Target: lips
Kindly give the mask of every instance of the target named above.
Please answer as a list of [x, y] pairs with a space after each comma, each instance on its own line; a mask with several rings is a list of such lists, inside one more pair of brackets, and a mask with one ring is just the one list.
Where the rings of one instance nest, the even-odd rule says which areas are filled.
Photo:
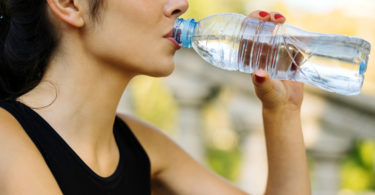
[[169, 33], [164, 36], [164, 38], [174, 37], [173, 36], [174, 34], [173, 29], [169, 32]]
[[168, 39], [173, 45], [174, 46], [176, 50], [180, 49], [181, 47], [174, 38], [174, 32], [173, 28], [170, 32], [163, 37], [164, 38]]

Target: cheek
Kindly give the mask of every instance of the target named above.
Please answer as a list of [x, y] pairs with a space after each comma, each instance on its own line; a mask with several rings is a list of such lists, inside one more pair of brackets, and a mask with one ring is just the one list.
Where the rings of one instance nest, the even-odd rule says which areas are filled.
[[[164, 76], [170, 74], [173, 70], [174, 66], [173, 59], [174, 50], [162, 37], [162, 32], [158, 32], [157, 30], [162, 14], [158, 14], [161, 9], [145, 6], [146, 2], [143, 0], [124, 0], [126, 1], [112, 0], [108, 8], [103, 16], [103, 20], [99, 26], [85, 38], [86, 48], [97, 58], [105, 63], [118, 66], [123, 69], [141, 74], [145, 74], [155, 76]], [[156, 0], [152, 2], [160, 2]]]
[[147, 45], [147, 46], [141, 49], [140, 53], [134, 55], [139, 55], [140, 59], [133, 62], [138, 69], [140, 74], [145, 74], [151, 76], [155, 76], [159, 77], [162, 76], [166, 76], [172, 73], [174, 69], [174, 62], [173, 57], [174, 51], [164, 48], [155, 46]]
[[151, 76], [167, 76], [174, 70], [174, 63], [173, 58], [174, 50], [166, 45], [163, 44], [163, 40], [155, 41], [149, 41], [145, 39], [139, 39], [139, 35], [131, 39], [125, 38], [131, 36], [121, 36], [121, 38], [114, 38], [114, 36], [104, 36], [101, 32], [98, 36], [94, 36], [86, 41], [86, 49], [92, 56], [102, 63], [121, 68], [122, 70], [132, 72], [136, 74], [143, 74]]
[[122, 25], [130, 27], [135, 27], [143, 29], [144, 32], [147, 28], [151, 27], [159, 22], [164, 17], [163, 10], [163, 3], [159, 0], [111, 0], [112, 3], [109, 4], [106, 10], [108, 14], [107, 14], [111, 21], [117, 20], [118, 25]]

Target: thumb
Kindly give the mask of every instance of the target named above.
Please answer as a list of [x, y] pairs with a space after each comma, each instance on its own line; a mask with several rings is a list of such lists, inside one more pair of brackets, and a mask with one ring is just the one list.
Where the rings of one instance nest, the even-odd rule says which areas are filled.
[[280, 97], [278, 97], [282, 92], [282, 83], [274, 80], [270, 78], [269, 74], [263, 70], [256, 70], [253, 75], [252, 78], [255, 87], [255, 91], [257, 95], [261, 100], [263, 102], [274, 101]]
[[253, 75], [252, 77], [253, 83], [255, 87], [255, 90], [258, 96], [263, 96], [266, 94], [267, 94], [272, 91], [273, 88], [270, 77], [269, 77], [268, 73], [263, 70], [256, 70]]

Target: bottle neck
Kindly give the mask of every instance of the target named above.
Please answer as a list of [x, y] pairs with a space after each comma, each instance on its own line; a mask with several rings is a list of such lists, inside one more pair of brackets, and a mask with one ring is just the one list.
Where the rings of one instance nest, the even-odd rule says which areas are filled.
[[180, 46], [182, 46], [186, 48], [190, 48], [192, 45], [192, 39], [195, 34], [196, 27], [198, 23], [193, 19], [182, 19], [180, 18], [176, 20], [174, 27], [174, 38]]

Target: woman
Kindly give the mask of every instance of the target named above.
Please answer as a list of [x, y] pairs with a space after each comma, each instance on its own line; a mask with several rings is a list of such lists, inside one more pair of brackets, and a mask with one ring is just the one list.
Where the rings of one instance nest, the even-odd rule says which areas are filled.
[[[194, 194], [233, 195], [245, 193], [201, 166], [156, 128], [136, 118], [115, 113], [122, 94], [130, 80], [135, 76], [140, 74], [159, 77], [170, 75], [174, 67], [173, 56], [177, 48], [169, 38], [175, 19], [187, 10], [188, 4], [186, 0], [36, 0], [2, 0], [1, 5], [0, 37], [1, 45], [1, 78], [0, 141], [3, 147], [0, 148], [0, 194], [148, 194], [152, 193], [196, 195]], [[257, 95], [262, 102], [269, 163], [269, 177], [265, 194], [309, 194], [310, 190], [300, 120], [300, 109], [302, 101], [302, 84], [293, 82], [272, 80], [264, 71], [257, 71], [253, 77]], [[283, 23], [285, 19], [281, 14], [256, 11], [249, 16], [268, 21]]]

